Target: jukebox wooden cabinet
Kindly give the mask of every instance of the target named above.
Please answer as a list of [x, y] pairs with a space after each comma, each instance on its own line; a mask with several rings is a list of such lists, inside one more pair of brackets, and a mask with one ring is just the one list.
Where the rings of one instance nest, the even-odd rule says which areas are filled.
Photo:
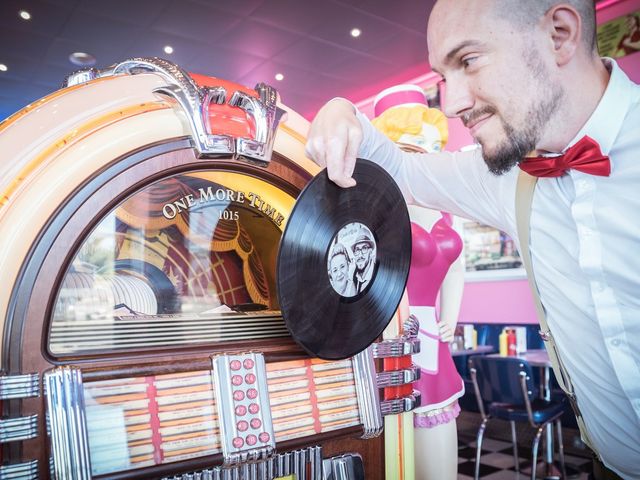
[[[0, 124], [0, 267], [3, 282], [0, 290], [2, 441], [1, 478], [218, 478], [269, 479], [293, 475], [299, 479], [362, 478], [357, 454], [363, 459], [367, 479], [382, 478], [381, 421], [373, 358], [368, 350], [352, 359], [328, 362], [308, 357], [291, 339], [279, 311], [274, 273], [279, 240], [298, 193], [318, 169], [303, 154], [307, 122], [278, 102], [275, 91], [262, 83], [252, 90], [218, 79], [188, 74], [171, 63], [157, 59], [132, 59], [104, 71], [88, 70], [68, 77], [67, 87], [32, 104]], [[353, 476], [331, 475], [327, 457], [336, 457], [339, 469]]]
[[402, 356], [416, 350], [412, 339], [384, 343], [347, 360], [325, 361], [309, 357], [291, 338], [279, 310], [275, 276], [278, 245], [296, 197], [318, 168], [303, 156], [307, 122], [279, 103], [275, 90], [261, 83], [253, 90], [214, 78], [188, 74], [175, 65], [160, 59], [132, 59], [105, 70], [85, 70], [69, 76], [64, 87], [0, 123], [0, 147], [5, 161], [0, 165], [0, 324], [2, 328], [0, 391], [1, 478], [29, 479], [148, 478], [203, 479], [317, 479], [384, 478], [384, 460], [381, 446], [382, 414], [409, 410], [416, 404], [413, 396], [380, 403], [378, 388], [410, 382], [403, 373], [375, 375], [374, 356]]

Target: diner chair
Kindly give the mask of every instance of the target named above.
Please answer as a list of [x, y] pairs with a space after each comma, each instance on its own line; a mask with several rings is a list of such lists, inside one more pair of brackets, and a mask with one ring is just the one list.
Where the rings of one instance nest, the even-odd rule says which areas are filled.
[[516, 422], [528, 422], [537, 430], [532, 447], [532, 468], [531, 479], [535, 480], [538, 450], [541, 436], [550, 423], [555, 422], [558, 439], [558, 447], [562, 478], [566, 478], [563, 447], [561, 417], [565, 411], [566, 403], [562, 400], [546, 401], [540, 398], [538, 389], [533, 380], [532, 367], [527, 361], [514, 357], [475, 356], [470, 359], [470, 374], [482, 420], [477, 434], [476, 459], [474, 479], [479, 480], [480, 459], [483, 436], [490, 418], [497, 418], [510, 422], [514, 457], [516, 471], [519, 472], [519, 466], [516, 430]]

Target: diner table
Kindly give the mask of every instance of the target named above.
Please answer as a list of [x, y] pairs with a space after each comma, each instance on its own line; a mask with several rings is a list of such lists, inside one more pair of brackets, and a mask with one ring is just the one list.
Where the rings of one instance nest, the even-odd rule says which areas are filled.
[[463, 349], [451, 350], [451, 355], [454, 357], [459, 356], [470, 355], [485, 354], [493, 352], [496, 348], [491, 345], [478, 345], [477, 347], [470, 349]]

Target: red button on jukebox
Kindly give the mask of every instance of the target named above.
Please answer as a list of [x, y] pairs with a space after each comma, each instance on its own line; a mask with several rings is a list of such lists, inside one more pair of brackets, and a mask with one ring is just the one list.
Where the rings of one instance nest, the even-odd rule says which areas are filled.
[[250, 373], [249, 373], [245, 375], [245, 380], [247, 384], [254, 384], [256, 380], [256, 376], [254, 374]]
[[244, 441], [243, 439], [239, 437], [235, 437], [232, 442], [234, 447], [236, 448], [240, 448], [244, 445]]
[[259, 412], [260, 409], [258, 405], [254, 403], [249, 405], [249, 411], [251, 414], [255, 414]]
[[257, 390], [252, 388], [251, 388], [247, 390], [247, 396], [249, 399], [253, 399], [257, 398], [258, 394]]
[[242, 384], [243, 382], [242, 376], [238, 375], [234, 375], [231, 380], [233, 385], [238, 386]]
[[243, 364], [246, 369], [250, 369], [254, 367], [254, 361], [251, 359], [248, 358], [244, 360]]
[[260, 419], [255, 418], [250, 421], [250, 424], [253, 429], [257, 429], [261, 427], [262, 423]]
[[230, 362], [230, 369], [236, 371], [240, 369], [242, 365], [240, 361], [238, 360], [234, 360]]
[[266, 443], [269, 442], [270, 438], [270, 436], [268, 433], [264, 432], [263, 432], [259, 434], [259, 439], [262, 443]]
[[246, 414], [247, 410], [247, 409], [244, 405], [240, 405], [235, 408], [235, 412], [237, 416], [243, 416]]
[[244, 392], [240, 390], [237, 390], [233, 392], [233, 396], [234, 400], [238, 401], [242, 401], [245, 397], [245, 393]]
[[252, 446], [256, 444], [257, 442], [257, 437], [254, 435], [251, 434], [246, 437], [246, 441], [247, 445]]
[[237, 427], [238, 431], [243, 432], [247, 430], [249, 426], [248, 422], [247, 422], [243, 420], [237, 423]]

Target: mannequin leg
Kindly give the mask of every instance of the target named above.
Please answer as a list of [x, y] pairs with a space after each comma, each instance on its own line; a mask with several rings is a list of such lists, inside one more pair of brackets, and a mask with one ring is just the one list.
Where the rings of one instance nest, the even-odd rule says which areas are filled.
[[457, 476], [458, 456], [457, 434], [456, 421], [454, 420], [447, 423], [436, 426], [432, 428], [415, 428], [414, 432], [415, 444], [415, 462], [416, 480], [456, 480]]

